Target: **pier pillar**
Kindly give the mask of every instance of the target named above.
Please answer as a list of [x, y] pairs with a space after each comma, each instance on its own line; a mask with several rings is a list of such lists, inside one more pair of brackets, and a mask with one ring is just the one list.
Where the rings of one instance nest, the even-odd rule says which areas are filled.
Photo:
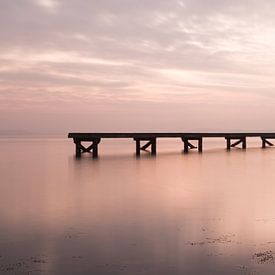
[[134, 140], [136, 141], [136, 156], [140, 156], [140, 140], [136, 140], [138, 139]]
[[[140, 150], [147, 151], [147, 147], [148, 149], [150, 146], [151, 151], [151, 155], [156, 155], [156, 137], [152, 137], [144, 138], [134, 137], [134, 141], [136, 142], [136, 156], [140, 156]], [[141, 141], [146, 141], [146, 143], [145, 144], [141, 146]]]
[[230, 138], [226, 138], [227, 144], [227, 150], [230, 150], [231, 148], [231, 139]]
[[155, 138], [151, 140], [151, 153], [152, 155], [156, 155], [156, 138]]
[[75, 150], [76, 148], [75, 153], [76, 158], [80, 158], [81, 156], [81, 141], [77, 140], [74, 140], [75, 146]]
[[199, 139], [198, 140], [198, 150], [201, 154], [203, 148], [201, 147], [203, 146], [202, 143], [202, 138], [201, 138]]
[[246, 137], [243, 137], [242, 140], [242, 149], [246, 149]]
[[[227, 150], [229, 150], [233, 147], [235, 147], [240, 144], [242, 144], [242, 149], [246, 149], [246, 136], [241, 136], [243, 137], [225, 137], [225, 138], [227, 142]], [[231, 143], [231, 140], [238, 140], [233, 143]]]
[[262, 148], [266, 148], [266, 145], [273, 146], [275, 145], [269, 141], [268, 141], [266, 137], [261, 136], [262, 142]]
[[75, 153], [76, 158], [80, 158], [83, 152], [84, 153], [92, 153], [93, 158], [97, 158], [98, 156], [98, 145], [100, 142], [100, 138], [94, 138], [90, 140], [87, 140], [93, 142], [87, 147], [86, 147], [80, 142], [84, 141], [88, 141], [86, 140], [76, 139], [75, 137], [74, 141], [76, 150]]
[[189, 147], [189, 143], [187, 139], [182, 139], [182, 140], [184, 143], [184, 153], [188, 153]]
[[[194, 149], [198, 148], [198, 152], [200, 152], [201, 153], [203, 149], [203, 144], [202, 137], [181, 137], [182, 140], [184, 144], [184, 153], [188, 153], [189, 149]], [[194, 140], [198, 142], [198, 147], [193, 145], [190, 141], [189, 143], [190, 140]]]

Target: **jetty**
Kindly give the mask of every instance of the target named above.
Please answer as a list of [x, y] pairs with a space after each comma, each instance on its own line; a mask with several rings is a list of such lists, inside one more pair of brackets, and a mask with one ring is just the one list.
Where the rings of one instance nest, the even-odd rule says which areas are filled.
[[[157, 151], [157, 139], [162, 138], [180, 138], [183, 143], [183, 150], [185, 154], [191, 149], [197, 149], [200, 154], [203, 150], [203, 138], [224, 138], [226, 142], [226, 149], [229, 150], [233, 147], [240, 145], [242, 149], [246, 149], [247, 138], [252, 137], [259, 137], [262, 142], [262, 148], [269, 146], [273, 146], [275, 145], [268, 140], [275, 139], [275, 133], [151, 133], [147, 133], [69, 133], [67, 138], [72, 138], [75, 145], [75, 157], [80, 158], [83, 153], [92, 153], [93, 158], [98, 158], [98, 149], [101, 139], [118, 139], [131, 138], [135, 143], [135, 148], [136, 156], [140, 156], [141, 151], [148, 151], [152, 155], [156, 155]], [[91, 142], [88, 146], [84, 147], [83, 142]]]

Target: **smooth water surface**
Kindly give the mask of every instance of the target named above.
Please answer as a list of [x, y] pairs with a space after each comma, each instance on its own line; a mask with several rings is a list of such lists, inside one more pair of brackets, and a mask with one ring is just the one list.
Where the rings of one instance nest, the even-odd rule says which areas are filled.
[[74, 158], [74, 147], [72, 141], [65, 139], [0, 139], [0, 274], [148, 274], [152, 275], [183, 274], [275, 274], [275, 185], [275, 148], [260, 149], [260, 141], [254, 140], [248, 143], [248, 150], [234, 149], [227, 153], [224, 140], [206, 140], [203, 154], [192, 151], [187, 155], [182, 153], [182, 144], [177, 139], [158, 141], [158, 153], [155, 158], [145, 153], [138, 159], [134, 156], [135, 144], [129, 140], [102, 141], [99, 148], [99, 159], [95, 160], [87, 153], [80, 161]]

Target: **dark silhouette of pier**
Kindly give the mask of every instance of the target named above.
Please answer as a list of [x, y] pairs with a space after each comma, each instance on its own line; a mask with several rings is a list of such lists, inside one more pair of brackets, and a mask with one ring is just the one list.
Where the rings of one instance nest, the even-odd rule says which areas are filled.
[[[203, 138], [225, 138], [226, 142], [226, 147], [228, 151], [233, 147], [241, 145], [242, 149], [246, 149], [246, 141], [248, 137], [257, 137], [261, 138], [262, 142], [262, 148], [274, 145], [267, 139], [275, 139], [275, 133], [69, 133], [67, 138], [72, 138], [75, 144], [75, 154], [77, 158], [81, 157], [81, 154], [87, 152], [91, 152], [93, 157], [96, 158], [98, 157], [98, 149], [101, 139], [106, 138], [116, 139], [121, 138], [130, 138], [134, 140], [136, 144], [136, 155], [139, 156], [141, 151], [145, 151], [150, 148], [149, 152], [153, 155], [156, 155], [157, 151], [157, 138], [180, 138], [184, 145], [184, 152], [187, 153], [191, 149], [197, 149], [200, 154], [203, 150]], [[81, 142], [92, 142], [87, 148]], [[196, 145], [198, 146], [194, 145], [194, 141]]]

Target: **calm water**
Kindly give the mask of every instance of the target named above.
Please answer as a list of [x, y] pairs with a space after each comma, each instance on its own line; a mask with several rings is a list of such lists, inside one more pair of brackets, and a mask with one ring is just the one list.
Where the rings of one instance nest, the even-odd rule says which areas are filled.
[[235, 149], [230, 152], [225, 151], [225, 140], [207, 141], [203, 155], [194, 151], [187, 155], [181, 154], [182, 144], [176, 140], [158, 142], [158, 154], [155, 158], [144, 153], [139, 160], [134, 157], [135, 144], [128, 140], [112, 141], [103, 141], [99, 148], [100, 159], [94, 160], [88, 155], [80, 160], [75, 160], [73, 156], [74, 148], [72, 142], [66, 139], [0, 139], [0, 268], [1, 274], [148, 274], [152, 275], [175, 274], [275, 274], [275, 193], [275, 148], [260, 149], [260, 141], [249, 141], [247, 150]]

